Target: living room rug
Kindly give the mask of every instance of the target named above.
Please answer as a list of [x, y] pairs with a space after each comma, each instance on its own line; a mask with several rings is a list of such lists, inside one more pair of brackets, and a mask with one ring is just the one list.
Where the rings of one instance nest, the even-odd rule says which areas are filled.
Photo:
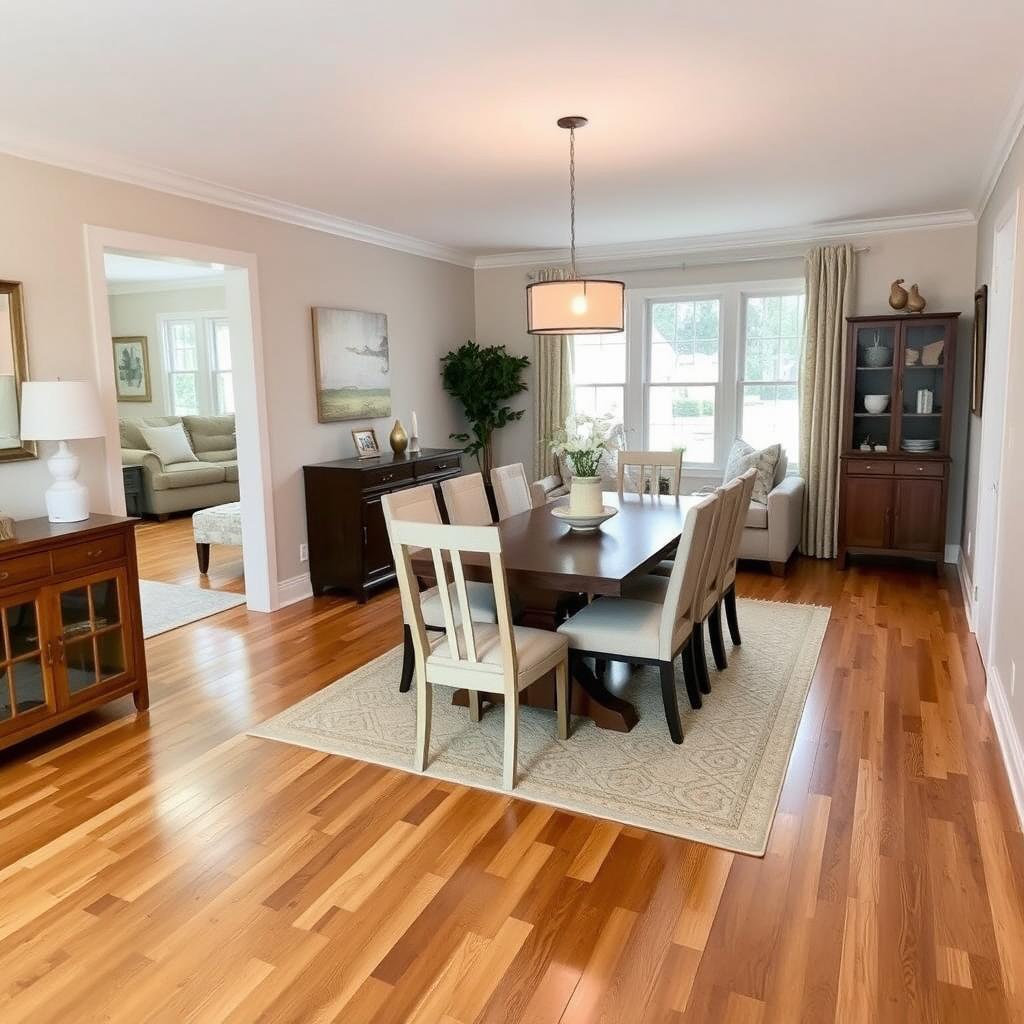
[[[684, 739], [681, 745], [671, 743], [664, 715], [657, 668], [634, 669], [625, 696], [637, 706], [640, 721], [629, 734], [601, 730], [589, 720], [575, 717], [569, 740], [558, 740], [553, 712], [521, 707], [518, 783], [513, 796], [758, 856], [764, 854], [806, 697], [829, 620], [830, 609], [816, 606], [740, 599], [737, 608], [744, 644], [728, 650], [729, 667], [723, 674], [711, 669], [713, 691], [698, 712], [690, 709], [678, 670]], [[253, 729], [248, 734], [411, 771], [415, 739], [415, 692], [399, 693], [402, 647], [397, 647]], [[470, 786], [501, 792], [503, 708], [487, 708], [479, 725], [470, 722], [467, 708], [452, 706], [449, 690], [437, 687], [434, 695], [429, 775]]]
[[221, 612], [245, 603], [246, 595], [208, 590], [191, 586], [171, 584], [143, 579], [139, 581], [144, 635], [147, 639]]

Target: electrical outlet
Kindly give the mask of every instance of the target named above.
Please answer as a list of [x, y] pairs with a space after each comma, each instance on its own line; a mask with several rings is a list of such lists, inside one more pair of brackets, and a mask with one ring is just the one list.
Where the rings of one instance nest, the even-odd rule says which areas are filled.
[[308, 562], [309, 557], [308, 546], [306, 542], [299, 545], [299, 556], [300, 562]]

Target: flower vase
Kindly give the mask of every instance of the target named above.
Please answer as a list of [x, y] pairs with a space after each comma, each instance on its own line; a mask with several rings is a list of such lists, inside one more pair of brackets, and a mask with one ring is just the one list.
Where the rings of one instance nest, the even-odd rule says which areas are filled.
[[573, 475], [570, 486], [569, 509], [572, 514], [581, 516], [600, 515], [603, 509], [602, 498], [602, 481], [599, 476], [583, 477]]

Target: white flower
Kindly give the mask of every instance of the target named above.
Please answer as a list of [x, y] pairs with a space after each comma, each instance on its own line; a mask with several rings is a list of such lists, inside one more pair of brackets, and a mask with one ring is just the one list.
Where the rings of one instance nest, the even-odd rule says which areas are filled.
[[610, 437], [615, 424], [613, 418], [609, 415], [594, 417], [584, 414], [571, 414], [566, 420], [564, 429], [556, 434], [550, 445], [551, 451], [557, 455], [565, 455], [572, 465], [577, 476], [596, 476], [601, 459], [606, 451], [610, 451], [615, 446]]

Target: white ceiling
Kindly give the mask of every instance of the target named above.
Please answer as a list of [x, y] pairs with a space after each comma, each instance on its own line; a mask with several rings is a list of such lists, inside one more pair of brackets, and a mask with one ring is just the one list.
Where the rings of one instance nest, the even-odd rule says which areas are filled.
[[1018, 0], [861, 0], [857, 3], [802, 0], [568, 0], [500, 5], [478, 0], [301, 0], [286, 7], [263, 0], [181, 0], [169, 5], [124, 0], [17, 3], [0, 36], [0, 148], [94, 167], [152, 167], [479, 254], [565, 245], [567, 136], [553, 125], [559, 114], [583, 113], [592, 121], [578, 136], [578, 239], [581, 246], [735, 232], [976, 207], [1011, 128], [1021, 93], [1024, 5]]
[[223, 280], [225, 268], [221, 265], [166, 259], [160, 260], [106, 252], [104, 258], [106, 280], [112, 284], [142, 284], [179, 281], [196, 282], [208, 281], [212, 284]]

